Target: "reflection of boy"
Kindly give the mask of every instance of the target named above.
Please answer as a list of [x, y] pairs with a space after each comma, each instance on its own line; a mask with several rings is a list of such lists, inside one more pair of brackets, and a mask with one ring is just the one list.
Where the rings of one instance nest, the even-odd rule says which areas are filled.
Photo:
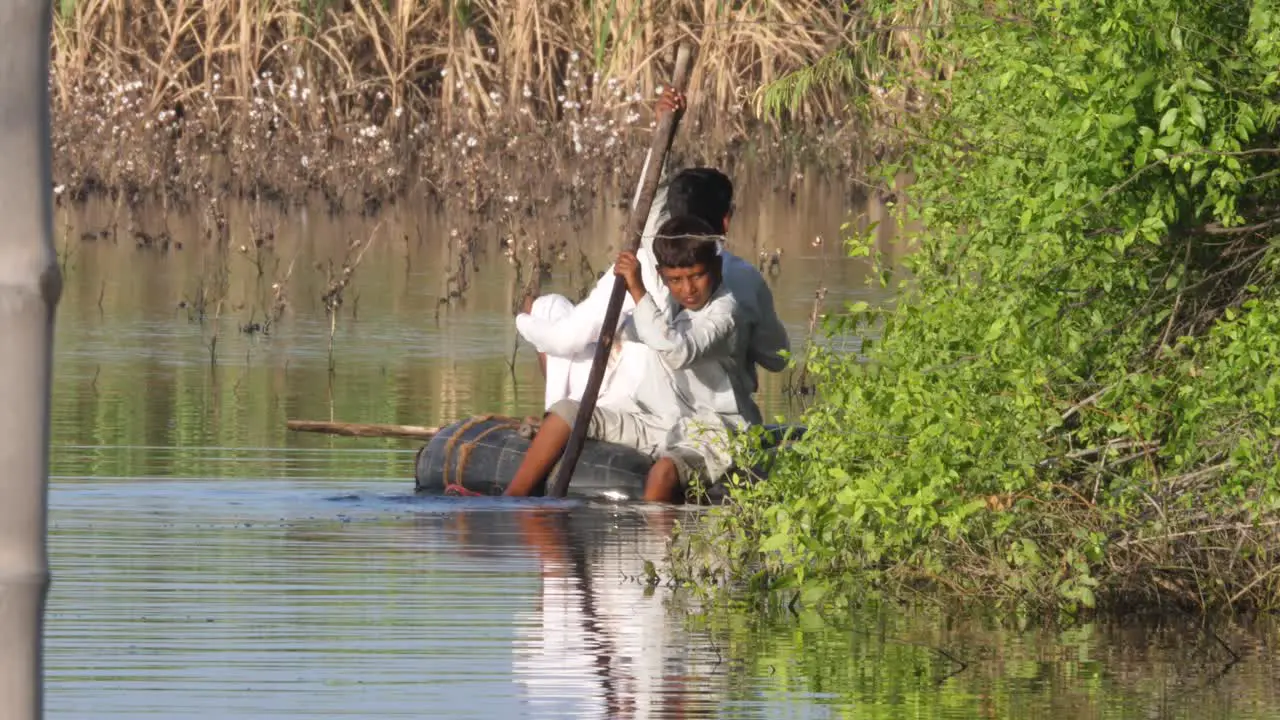
[[[645, 289], [639, 260], [631, 252], [620, 253], [614, 271], [624, 279], [635, 306], [631, 323], [623, 327], [623, 338], [646, 345], [646, 366], [639, 375], [639, 386], [626, 402], [611, 400], [599, 401], [589, 421], [588, 437], [653, 452], [657, 458], [646, 479], [644, 498], [650, 501], [680, 501], [695, 476], [712, 481], [728, 470], [727, 428], [759, 421], [759, 412], [742, 382], [738, 358], [745, 353], [737, 327], [738, 311], [734, 297], [722, 286], [720, 248], [711, 225], [695, 217], [685, 216], [670, 219], [660, 227], [653, 244], [657, 267], [671, 300], [659, 303]], [[529, 495], [542, 484], [565, 447], [578, 411], [578, 401], [567, 399], [554, 403], [508, 488], [507, 495]]]
[[685, 717], [694, 692], [703, 705], [717, 698], [706, 682], [689, 683], [688, 675], [705, 681], [713, 677], [710, 665], [702, 666], [686, 640], [680, 614], [667, 612], [670, 588], [622, 580], [645, 575], [644, 562], [662, 560], [675, 511], [609, 516], [607, 533], [585, 535], [571, 530], [568, 514], [536, 508], [513, 514], [522, 529], [521, 537], [540, 563], [541, 588], [533, 608], [517, 611], [512, 666], [530, 718], [652, 718]]

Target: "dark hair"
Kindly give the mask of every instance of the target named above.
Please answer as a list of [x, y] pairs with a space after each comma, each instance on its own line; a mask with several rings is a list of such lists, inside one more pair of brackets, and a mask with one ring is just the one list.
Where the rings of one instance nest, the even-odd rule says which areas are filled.
[[711, 268], [717, 263], [719, 250], [716, 230], [708, 223], [699, 217], [686, 215], [669, 218], [658, 228], [653, 246], [653, 252], [659, 267], [684, 268], [702, 264]]
[[733, 206], [733, 184], [725, 174], [712, 168], [698, 167], [681, 170], [676, 173], [667, 184], [666, 197], [666, 210], [669, 217], [694, 216], [702, 219], [718, 232], [724, 232], [724, 218], [729, 215]]

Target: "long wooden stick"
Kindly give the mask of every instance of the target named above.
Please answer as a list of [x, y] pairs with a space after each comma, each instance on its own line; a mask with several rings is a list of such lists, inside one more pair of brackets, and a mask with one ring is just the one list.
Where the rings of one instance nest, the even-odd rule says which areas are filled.
[[400, 425], [297, 420], [287, 420], [287, 428], [292, 431], [321, 433], [353, 437], [399, 437], [419, 439], [430, 439], [440, 432], [440, 428], [436, 427]]
[[[553, 497], [562, 498], [567, 492], [570, 480], [583, 447], [616, 331], [626, 290], [624, 278], [617, 276], [595, 350], [588, 380], [574, 425], [549, 494]], [[642, 172], [638, 194], [631, 210], [626, 230], [625, 247], [633, 252], [639, 247], [667, 154], [673, 140], [682, 111], [677, 111], [660, 115]], [[678, 93], [683, 93], [687, 85], [692, 53], [688, 42], [682, 42], [678, 49], [672, 84]]]

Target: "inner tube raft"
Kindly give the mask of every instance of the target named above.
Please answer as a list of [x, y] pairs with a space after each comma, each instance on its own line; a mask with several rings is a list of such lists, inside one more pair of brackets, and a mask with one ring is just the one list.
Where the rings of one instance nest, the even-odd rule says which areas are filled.
[[[458, 422], [442, 428], [417, 454], [415, 472], [415, 493], [426, 495], [457, 494], [492, 496], [501, 495], [514, 476], [530, 444], [532, 431], [518, 419], [488, 416]], [[616, 501], [642, 499], [645, 480], [654, 458], [636, 449], [613, 443], [588, 439], [584, 444], [567, 494], [572, 497]], [[796, 425], [767, 425], [766, 444], [774, 448], [803, 436], [804, 428]], [[723, 501], [725, 489], [718, 485], [708, 489], [707, 502]], [[755, 468], [762, 476], [768, 468]], [[548, 481], [557, 474], [553, 468]]]

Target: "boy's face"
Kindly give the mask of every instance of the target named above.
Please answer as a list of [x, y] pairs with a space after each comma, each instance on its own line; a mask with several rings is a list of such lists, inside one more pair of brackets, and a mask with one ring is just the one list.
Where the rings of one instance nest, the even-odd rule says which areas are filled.
[[706, 305], [715, 289], [718, 278], [717, 268], [700, 263], [689, 267], [668, 267], [660, 266], [658, 269], [668, 290], [681, 306], [690, 310], [698, 310]]

